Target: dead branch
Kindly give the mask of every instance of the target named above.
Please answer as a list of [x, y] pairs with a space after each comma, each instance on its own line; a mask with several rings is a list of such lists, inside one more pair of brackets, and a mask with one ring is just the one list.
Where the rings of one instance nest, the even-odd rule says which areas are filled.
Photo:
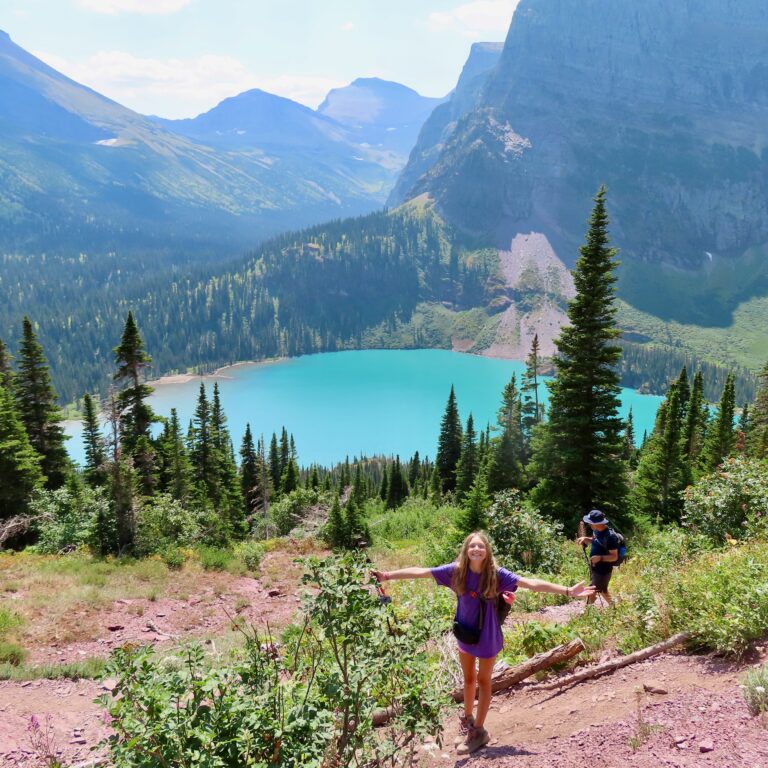
[[683, 643], [691, 637], [691, 632], [681, 632], [662, 642], [645, 648], [623, 657], [618, 658], [593, 667], [587, 668], [568, 676], [552, 682], [537, 686], [537, 690], [554, 690], [603, 675], [618, 669], [646, 659], [663, 652]]
[[[556, 647], [547, 652], [541, 653], [513, 667], [507, 668], [492, 677], [492, 691], [495, 692], [509, 688], [526, 678], [538, 672], [570, 659], [585, 649], [584, 642], [580, 638], [576, 638], [567, 643]], [[454, 701], [463, 703], [464, 697], [463, 687], [456, 687], [452, 694]]]
[[41, 518], [41, 516], [35, 516], [19, 515], [0, 522], [0, 548], [1, 550], [5, 542], [27, 532], [33, 524]]

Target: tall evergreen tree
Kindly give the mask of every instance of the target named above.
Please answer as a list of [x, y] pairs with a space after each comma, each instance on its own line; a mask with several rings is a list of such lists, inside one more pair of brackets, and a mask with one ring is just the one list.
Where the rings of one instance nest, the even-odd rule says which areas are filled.
[[280, 475], [282, 476], [286, 469], [291, 458], [291, 453], [289, 440], [287, 431], [284, 426], [282, 429], [279, 446]]
[[681, 417], [684, 417], [687, 411], [691, 394], [691, 389], [688, 378], [687, 366], [683, 366], [675, 383], [678, 392], [679, 402], [679, 406], [681, 413]]
[[733, 426], [735, 407], [735, 380], [733, 374], [728, 375], [718, 407], [717, 415], [708, 431], [702, 457], [703, 471], [712, 471], [726, 458], [730, 455], [733, 450], [735, 442], [735, 434]]
[[276, 435], [273, 431], [271, 439], [268, 458], [269, 470], [271, 485], [274, 490], [275, 494], [279, 494], [280, 490], [281, 471], [280, 464], [280, 454]]
[[750, 456], [762, 459], [768, 457], [768, 361], [763, 367], [758, 375], [759, 384], [754, 403], [751, 410], [749, 431], [747, 439], [747, 451]]
[[550, 386], [549, 420], [534, 441], [533, 470], [539, 482], [532, 492], [533, 502], [544, 512], [565, 523], [575, 525], [588, 510], [595, 506], [619, 521], [624, 514], [627, 489], [627, 469], [622, 457], [622, 421], [618, 414], [620, 389], [617, 370], [622, 350], [616, 343], [619, 333], [616, 323], [615, 288], [616, 251], [609, 245], [605, 187], [596, 196], [585, 244], [581, 248], [574, 272], [576, 296], [569, 304], [568, 313], [570, 324], [562, 329], [556, 343], [558, 351], [554, 359], [556, 374]]
[[205, 495], [209, 498], [215, 495], [215, 487], [217, 479], [215, 456], [215, 446], [213, 441], [211, 419], [211, 411], [204, 383], [201, 381], [193, 421], [194, 433], [193, 444], [190, 448], [190, 457], [195, 482], [202, 488]]
[[456, 471], [456, 497], [459, 502], [463, 501], [471, 489], [478, 471], [478, 452], [473, 417], [470, 412], [467, 420], [466, 427], [462, 437], [462, 449]]
[[151, 357], [145, 352], [143, 340], [130, 310], [124, 326], [120, 344], [113, 350], [117, 369], [113, 379], [122, 383], [123, 388], [118, 395], [118, 401], [121, 407], [121, 438], [124, 450], [129, 455], [135, 457], [137, 443], [141, 437], [150, 438], [150, 426], [157, 419], [147, 401], [153, 390], [143, 380], [145, 372], [151, 361]]
[[465, 536], [474, 531], [483, 529], [486, 525], [486, 512], [489, 502], [487, 492], [488, 480], [483, 469], [477, 475], [474, 483], [464, 502], [462, 510], [458, 517], [458, 527], [461, 535]]
[[688, 405], [683, 432], [683, 449], [688, 458], [689, 465], [693, 468], [697, 463], [703, 448], [708, 418], [708, 409], [704, 399], [704, 385], [702, 372], [700, 370], [695, 373]]
[[57, 404], [57, 396], [52, 384], [48, 365], [29, 318], [25, 316], [23, 320], [18, 362], [18, 373], [15, 379], [15, 395], [18, 405], [18, 413], [27, 432], [31, 445], [41, 457], [41, 468], [46, 478], [46, 484], [49, 489], [56, 489], [64, 484], [71, 465], [65, 449], [65, 435], [60, 423], [62, 416]]
[[166, 422], [158, 443], [159, 485], [161, 489], [183, 504], [187, 503], [191, 496], [193, 481], [193, 474], [188, 452], [183, 439], [179, 417], [176, 408], [171, 408], [170, 417]]
[[623, 441], [624, 446], [623, 455], [624, 460], [632, 467], [636, 466], [637, 453], [637, 449], [635, 445], [635, 435], [633, 413], [632, 409], [630, 408], [627, 419], [624, 426]]
[[412, 490], [416, 488], [419, 481], [422, 467], [421, 466], [421, 461], [418, 449], [417, 450], [408, 465], [408, 484]]
[[408, 485], [400, 461], [399, 456], [397, 456], [390, 468], [386, 502], [387, 508], [394, 509], [402, 505], [408, 495]]
[[343, 548], [346, 544], [346, 528], [338, 494], [336, 494], [331, 507], [325, 532], [325, 537], [329, 545], [334, 549]]
[[107, 480], [106, 457], [106, 446], [99, 422], [98, 411], [90, 394], [86, 393], [83, 400], [83, 441], [85, 452], [84, 476], [89, 485], [95, 487], [104, 485]]
[[362, 507], [365, 503], [367, 496], [367, 490], [365, 480], [363, 476], [361, 463], [358, 461], [355, 466], [355, 473], [352, 486], [351, 497], [359, 507]]
[[389, 491], [389, 476], [387, 470], [386, 464], [383, 465], [382, 472], [382, 476], [381, 483], [379, 489], [379, 497], [382, 501], [386, 502]]
[[253, 440], [250, 424], [247, 423], [240, 450], [240, 479], [242, 496], [245, 502], [245, 512], [248, 516], [254, 513], [257, 503], [262, 499], [261, 484], [262, 471], [259, 465], [259, 458]]
[[12, 366], [12, 357], [5, 343], [0, 338], [0, 386], [3, 386], [9, 394], [13, 394], [14, 386], [14, 372]]
[[490, 460], [488, 470], [488, 488], [491, 494], [504, 489], [522, 486], [522, 467], [524, 459], [524, 441], [521, 414], [521, 401], [514, 373], [502, 392], [502, 403], [497, 414], [497, 426], [501, 433], [492, 443]]
[[299, 472], [296, 462], [290, 457], [282, 476], [280, 488], [282, 494], [289, 494], [298, 488], [300, 479]]
[[640, 456], [632, 496], [633, 506], [636, 511], [655, 518], [657, 522], [679, 522], [683, 504], [681, 493], [688, 483], [687, 463], [683, 454], [681, 437], [682, 425], [680, 403], [680, 390], [676, 384], [671, 387], [667, 398], [659, 409], [654, 430]]
[[526, 361], [526, 368], [522, 376], [521, 383], [521, 424], [526, 445], [529, 445], [533, 428], [542, 420], [543, 408], [539, 401], [539, 373], [540, 363], [538, 334], [535, 334], [532, 342], [530, 351]]
[[40, 467], [41, 459], [38, 453], [33, 449], [26, 431], [17, 412], [14, 400], [4, 386], [0, 385], [0, 520], [8, 518], [24, 512], [32, 491], [44, 484], [44, 477]]
[[455, 490], [456, 485], [456, 468], [461, 455], [462, 441], [462, 431], [455, 393], [452, 385], [441, 424], [436, 459], [435, 463], [441, 480], [441, 493]]

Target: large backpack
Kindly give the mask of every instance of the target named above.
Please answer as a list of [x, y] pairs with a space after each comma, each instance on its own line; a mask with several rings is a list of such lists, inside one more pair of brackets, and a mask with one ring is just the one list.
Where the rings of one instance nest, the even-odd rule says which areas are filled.
[[618, 560], [611, 564], [614, 567], [620, 567], [622, 563], [626, 560], [627, 554], [626, 538], [619, 532], [612, 528], [609, 530], [615, 535], [618, 542]]

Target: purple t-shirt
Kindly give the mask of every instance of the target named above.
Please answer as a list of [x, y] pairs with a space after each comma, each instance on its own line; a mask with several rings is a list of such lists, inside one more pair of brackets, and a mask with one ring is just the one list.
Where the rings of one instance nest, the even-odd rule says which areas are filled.
[[[486, 601], [484, 621], [480, 639], [477, 644], [470, 645], [457, 641], [460, 650], [469, 655], [481, 658], [495, 658], [503, 647], [503, 638], [496, 611], [494, 601]], [[476, 628], [479, 622], [481, 601], [477, 594], [480, 583], [480, 575], [468, 570], [466, 589], [463, 595], [458, 597], [457, 618], [460, 623]], [[457, 566], [456, 562], [430, 569], [437, 584], [450, 588], [454, 571]], [[498, 568], [498, 592], [516, 591], [518, 586], [518, 576], [504, 568]]]

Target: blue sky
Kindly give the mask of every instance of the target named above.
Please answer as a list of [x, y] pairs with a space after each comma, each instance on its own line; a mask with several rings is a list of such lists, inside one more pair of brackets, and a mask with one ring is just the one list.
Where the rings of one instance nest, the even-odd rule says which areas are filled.
[[376, 76], [401, 82], [428, 96], [442, 96], [453, 87], [473, 41], [503, 41], [518, 0], [231, 0], [0, 0], [0, 26], [19, 44], [69, 76], [138, 111], [168, 117], [189, 117], [211, 108], [222, 99], [256, 86], [316, 107], [330, 88], [341, 86], [360, 76]]

